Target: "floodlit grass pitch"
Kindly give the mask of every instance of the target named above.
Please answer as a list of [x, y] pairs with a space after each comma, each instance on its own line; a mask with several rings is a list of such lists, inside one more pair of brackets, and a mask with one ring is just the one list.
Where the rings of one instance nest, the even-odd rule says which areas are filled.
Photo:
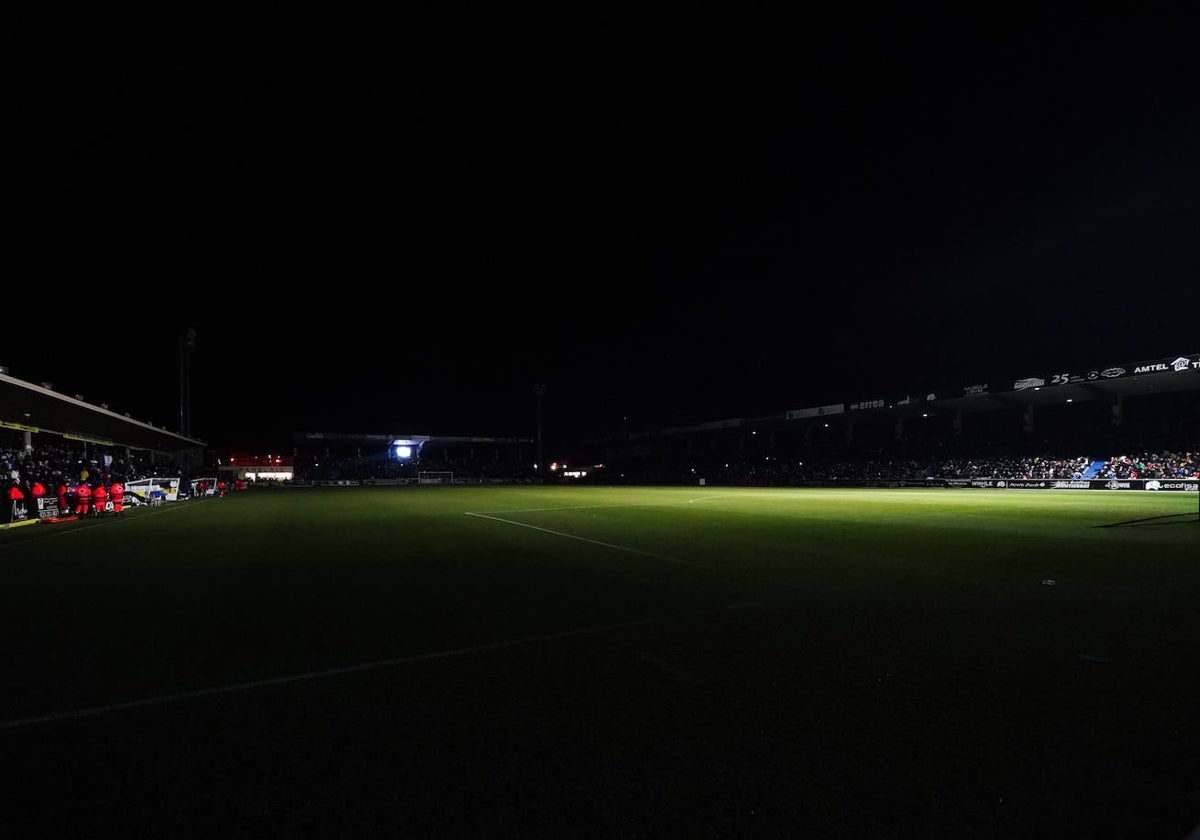
[[1048, 491], [665, 488], [432, 488], [262, 490], [130, 512], [124, 520], [39, 526], [0, 533], [0, 612], [5, 638], [0, 715], [14, 814], [44, 837], [107, 820], [138, 833], [157, 829], [298, 836], [322, 828], [357, 835], [401, 829], [405, 836], [1183, 836], [1199, 822], [1200, 530], [1194, 494]]

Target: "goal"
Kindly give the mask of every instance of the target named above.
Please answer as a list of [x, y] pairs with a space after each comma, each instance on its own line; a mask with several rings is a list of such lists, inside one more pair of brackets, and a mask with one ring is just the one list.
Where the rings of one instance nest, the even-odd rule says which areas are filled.
[[418, 483], [422, 485], [430, 484], [453, 485], [453, 473], [449, 471], [420, 471], [418, 474]]

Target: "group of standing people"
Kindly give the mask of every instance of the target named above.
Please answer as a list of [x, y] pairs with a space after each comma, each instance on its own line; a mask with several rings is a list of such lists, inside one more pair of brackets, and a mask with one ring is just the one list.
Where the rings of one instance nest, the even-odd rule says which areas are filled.
[[63, 517], [73, 515], [81, 517], [92, 516], [104, 516], [108, 513], [119, 514], [123, 512], [125, 489], [123, 483], [115, 479], [107, 484], [102, 480], [93, 485], [86, 481], [81, 481], [72, 485], [65, 481], [59, 487], [57, 492], [59, 515]]
[[[106, 480], [91, 482], [84, 480], [73, 482], [64, 480], [57, 489], [57, 518], [80, 517], [102, 517], [109, 513], [120, 514], [124, 509], [125, 486], [121, 481], [106, 477]], [[13, 480], [5, 492], [6, 506], [11, 517], [15, 519], [19, 507], [23, 510], [22, 520], [26, 515], [39, 516], [43, 505], [38, 501], [49, 493], [42, 481], [20, 482]]]

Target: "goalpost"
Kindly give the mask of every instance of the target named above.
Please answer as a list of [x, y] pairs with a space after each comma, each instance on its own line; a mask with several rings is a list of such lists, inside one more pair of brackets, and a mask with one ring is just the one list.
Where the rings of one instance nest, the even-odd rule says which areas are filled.
[[418, 484], [423, 485], [430, 484], [453, 485], [453, 472], [449, 471], [418, 471]]

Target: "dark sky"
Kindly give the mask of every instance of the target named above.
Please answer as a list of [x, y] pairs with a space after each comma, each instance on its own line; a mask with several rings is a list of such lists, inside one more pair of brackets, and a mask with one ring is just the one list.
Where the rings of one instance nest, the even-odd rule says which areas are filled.
[[179, 424], [180, 334], [197, 330], [191, 363], [192, 433], [222, 448], [278, 448], [296, 431], [533, 435], [536, 382], [548, 385], [542, 412], [549, 441], [603, 433], [620, 425], [692, 423], [1197, 352], [1200, 273], [1200, 132], [1194, 16], [1153, 12], [1068, 14], [1045, 9], [1026, 19], [839, 15], [646, 32], [613, 17], [544, 37], [408, 31], [387, 51], [310, 45], [248, 59], [215, 51], [202, 62], [100, 69], [35, 97], [12, 125], [15, 222], [0, 357], [12, 373], [173, 428]]

